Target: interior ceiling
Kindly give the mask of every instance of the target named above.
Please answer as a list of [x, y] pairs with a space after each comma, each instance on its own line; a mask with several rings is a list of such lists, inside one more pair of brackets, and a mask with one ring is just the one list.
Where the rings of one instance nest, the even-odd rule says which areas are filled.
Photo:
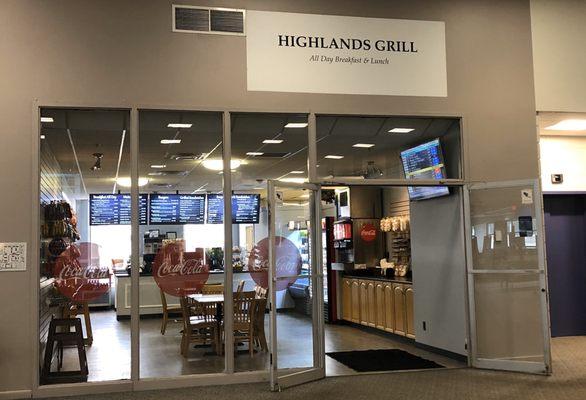
[[[202, 159], [222, 159], [222, 117], [220, 113], [200, 112], [141, 111], [139, 115], [139, 176], [149, 178], [148, 184], [140, 189], [142, 193], [178, 191], [182, 193], [222, 191], [222, 175], [203, 166]], [[130, 177], [129, 111], [43, 109], [41, 113], [43, 117], [53, 117], [54, 123], [42, 123], [42, 150], [53, 154], [77, 197], [86, 197], [86, 193], [112, 193], [114, 189], [129, 193], [129, 188], [115, 187], [116, 170], [119, 177]], [[439, 118], [362, 117], [319, 116], [317, 120], [318, 154], [318, 174], [320, 178], [345, 177], [362, 177], [369, 161], [374, 161], [387, 178], [398, 178], [400, 169], [399, 150], [445, 135], [451, 125], [459, 123], [457, 119]], [[307, 178], [307, 128], [284, 128], [288, 122], [307, 122], [307, 115], [285, 114], [264, 114], [240, 113], [232, 115], [232, 159], [239, 159], [243, 164], [232, 172], [233, 189], [237, 191], [261, 191], [266, 185], [266, 179]], [[301, 191], [285, 191], [285, 200], [303, 200]], [[103, 153], [100, 171], [91, 171], [96, 159], [92, 153]], [[412, 128], [413, 132], [402, 134], [388, 133], [395, 127]], [[167, 128], [168, 123], [192, 123], [190, 128]], [[191, 153], [196, 159], [175, 160], [174, 156], [181, 153]], [[180, 144], [161, 144], [161, 139], [181, 139]], [[375, 144], [369, 149], [351, 147], [357, 143]], [[263, 144], [264, 139], [284, 140], [279, 144]], [[75, 156], [76, 154], [86, 191], [81, 183]], [[324, 158], [328, 155], [339, 155], [345, 158], [337, 160]], [[264, 156], [248, 156], [246, 152], [263, 152]], [[120, 164], [118, 160], [124, 131], [124, 139]], [[165, 165], [165, 168], [152, 168], [151, 165]]]
[[577, 119], [586, 120], [586, 113], [576, 113], [554, 112], [538, 112], [538, 125], [540, 136], [586, 136], [586, 131], [583, 130], [579, 131], [569, 131], [551, 130], [546, 128], [554, 125], [564, 120], [571, 119]]

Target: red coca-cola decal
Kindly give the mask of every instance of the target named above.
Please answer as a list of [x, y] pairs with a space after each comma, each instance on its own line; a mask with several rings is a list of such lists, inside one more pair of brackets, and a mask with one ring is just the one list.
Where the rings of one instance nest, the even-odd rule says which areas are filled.
[[[275, 253], [276, 275], [277, 278], [289, 277], [285, 279], [277, 279], [275, 290], [281, 291], [286, 289], [297, 280], [296, 276], [301, 273], [302, 261], [300, 251], [291, 240], [277, 235], [275, 238]], [[257, 243], [251, 251], [248, 261], [248, 269], [253, 280], [260, 286], [264, 288], [268, 288], [269, 247], [269, 238], [264, 238]]]
[[365, 242], [371, 242], [375, 240], [377, 235], [377, 229], [373, 224], [367, 223], [362, 226], [362, 227], [360, 231], [360, 235], [361, 239]]
[[192, 294], [201, 292], [202, 288], [209, 277], [209, 266], [205, 264], [205, 258], [202, 250], [194, 252], [185, 252], [184, 247], [182, 242], [166, 243], [159, 251], [156, 256], [154, 261], [152, 270], [153, 276], [159, 287], [166, 293], [173, 296], [182, 297]]
[[56, 258], [53, 272], [56, 286], [60, 293], [75, 302], [83, 302], [95, 299], [108, 292], [110, 288], [111, 280], [109, 268], [100, 266], [99, 253], [99, 246], [92, 243], [82, 242], [70, 245]]

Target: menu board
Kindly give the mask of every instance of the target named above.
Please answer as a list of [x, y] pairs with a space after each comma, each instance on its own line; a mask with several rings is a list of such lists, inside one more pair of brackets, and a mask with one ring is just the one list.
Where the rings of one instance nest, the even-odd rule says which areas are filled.
[[[231, 199], [232, 207], [232, 220], [234, 224], [251, 223], [259, 223], [260, 201], [260, 195], [256, 194], [233, 194]], [[217, 194], [208, 194], [207, 215], [207, 224], [218, 224], [223, 223], [224, 208], [223, 203], [223, 195]]]
[[206, 222], [209, 224], [219, 224], [223, 223], [224, 206], [223, 203], [223, 195], [217, 194], [207, 194], [207, 218]]
[[149, 223], [153, 225], [178, 224], [203, 224], [205, 211], [205, 195], [191, 194], [151, 194], [149, 208]]
[[232, 220], [234, 224], [249, 223], [259, 223], [260, 199], [260, 195], [256, 194], [233, 194], [231, 202], [232, 204]]
[[[130, 194], [90, 194], [90, 225], [131, 225], [131, 205], [132, 203]], [[142, 226], [147, 224], [147, 211], [148, 195], [141, 193], [139, 203], [139, 222]]]

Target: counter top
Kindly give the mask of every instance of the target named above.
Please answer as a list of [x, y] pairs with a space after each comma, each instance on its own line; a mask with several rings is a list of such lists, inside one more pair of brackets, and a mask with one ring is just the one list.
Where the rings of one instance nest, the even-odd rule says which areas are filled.
[[[117, 271], [113, 273], [115, 274], [114, 275], [119, 278], [129, 277], [130, 275], [125, 271]], [[224, 274], [224, 270], [214, 270], [209, 272], [210, 275], [220, 274]], [[141, 272], [140, 277], [151, 277], [153, 273], [142, 273]], [[247, 275], [250, 271], [233, 271], [233, 274], [241, 274], [246, 273]]]
[[347, 274], [345, 274], [341, 277], [345, 278], [352, 279], [371, 280], [389, 282], [407, 284], [412, 284], [412, 278], [406, 277], [398, 277], [388, 278], [381, 276], [358, 276]]

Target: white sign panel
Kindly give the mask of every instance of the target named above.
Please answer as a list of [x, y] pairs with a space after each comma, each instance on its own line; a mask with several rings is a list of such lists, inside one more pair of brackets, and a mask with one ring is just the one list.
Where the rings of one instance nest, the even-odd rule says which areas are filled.
[[0, 272], [5, 271], [26, 271], [26, 243], [19, 242], [21, 243], [0, 243]]
[[256, 11], [246, 11], [247, 71], [248, 91], [257, 91], [357, 94], [447, 97], [445, 35], [445, 22], [366, 18]]

